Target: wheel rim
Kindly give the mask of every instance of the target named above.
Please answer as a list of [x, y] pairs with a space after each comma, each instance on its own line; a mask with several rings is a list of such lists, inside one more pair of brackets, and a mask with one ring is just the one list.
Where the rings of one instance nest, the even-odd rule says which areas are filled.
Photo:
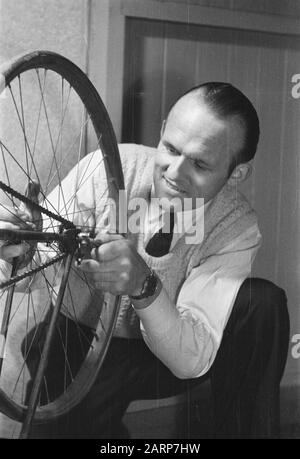
[[[21, 56], [1, 69], [6, 81], [5, 95], [0, 96], [0, 142], [1, 180], [22, 193], [32, 179], [41, 185], [40, 204], [52, 212], [62, 216], [87, 231], [97, 231], [104, 221], [101, 217], [95, 228], [95, 205], [83, 210], [76, 202], [85, 185], [98, 168], [104, 168], [107, 181], [106, 198], [113, 198], [117, 205], [118, 190], [123, 187], [123, 179], [115, 137], [106, 111], [96, 91], [84, 74], [68, 60], [54, 53], [40, 51]], [[26, 292], [14, 293], [12, 308], [5, 348], [6, 354], [2, 369], [0, 391], [0, 409], [13, 419], [22, 420], [26, 411], [26, 390], [30, 377], [27, 360], [30, 356], [40, 330], [37, 326], [43, 323], [56, 293], [56, 289], [64, 267], [61, 262], [56, 267], [55, 277], [49, 278], [45, 269], [40, 276], [43, 287], [35, 291], [32, 284], [26, 287]], [[73, 376], [70, 362], [66, 360], [63, 393], [49, 396], [46, 381], [44, 385], [43, 405], [37, 408], [35, 419], [40, 422], [49, 420], [65, 413], [78, 403], [88, 391], [103, 361], [113, 331], [120, 299], [100, 292], [73, 266], [64, 301], [64, 313], [74, 321], [78, 318], [77, 306], [72, 294], [74, 284], [84, 284], [88, 294], [101, 304], [101, 313], [91, 345], [85, 346], [79, 371]], [[30, 266], [35, 267], [47, 257], [62, 253], [57, 243], [52, 243], [48, 248], [38, 245]], [[75, 183], [73, 193], [67, 193], [62, 181], [72, 167]], [[59, 231], [60, 223], [48, 217], [44, 217], [43, 231]], [[21, 204], [6, 193], [1, 192], [0, 205], [6, 207]], [[62, 352], [66, 356], [68, 335], [61, 340]], [[83, 170], [76, 166], [88, 151], [94, 151], [84, 159]], [[37, 328], [32, 341], [28, 343], [31, 328]], [[4, 303], [8, 293], [2, 292], [0, 302]], [[100, 146], [105, 155], [101, 157], [99, 151], [95, 151]], [[87, 338], [80, 330], [81, 341]], [[22, 354], [27, 358], [25, 364]], [[50, 199], [49, 194], [56, 197]]]

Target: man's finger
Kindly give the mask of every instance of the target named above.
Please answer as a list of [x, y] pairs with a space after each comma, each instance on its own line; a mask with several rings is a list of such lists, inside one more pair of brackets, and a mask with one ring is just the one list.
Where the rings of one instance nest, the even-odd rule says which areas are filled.
[[105, 243], [117, 240], [121, 240], [125, 238], [121, 235], [117, 233], [108, 233], [105, 232], [97, 234], [97, 236], [94, 241], [95, 241], [96, 244], [99, 243], [99, 245], [105, 244]]
[[15, 230], [20, 229], [20, 227], [14, 224], [7, 221], [1, 221], [0, 219], [0, 229], [9, 230]]
[[[115, 271], [111, 271], [107, 270], [103, 271], [100, 269], [100, 265], [99, 263], [94, 261], [95, 260], [83, 260], [81, 264], [80, 265], [80, 269], [84, 272], [88, 279], [93, 281], [108, 282], [114, 282], [114, 279]], [[94, 263], [97, 263], [97, 266], [94, 265]]]
[[23, 242], [25, 243], [5, 245], [7, 244], [5, 244], [0, 246], [0, 258], [5, 260], [8, 261], [14, 258], [24, 254], [28, 251], [29, 247], [28, 243]]
[[101, 261], [96, 264], [98, 264], [97, 268], [97, 272], [105, 273], [109, 273], [112, 274], [119, 271], [120, 263], [117, 257], [112, 260], [106, 261]]
[[82, 260], [82, 261], [78, 267], [83, 271], [86, 273], [94, 273], [102, 270], [100, 268], [100, 263], [97, 261], [92, 259], [88, 259], [86, 260]]
[[111, 261], [105, 261], [99, 262], [96, 260], [90, 259], [82, 260], [81, 264], [79, 266], [83, 271], [87, 272], [108, 273], [112, 276], [115, 273], [119, 271], [119, 262], [117, 258]]
[[2, 206], [1, 204], [0, 209], [0, 221], [5, 222], [7, 222], [18, 225], [20, 224], [24, 224], [25, 221], [28, 220], [29, 216], [27, 213], [13, 207], [7, 206]]
[[108, 242], [104, 243], [99, 247], [92, 250], [91, 254], [92, 258], [100, 262], [105, 261], [111, 261], [119, 256], [120, 256], [120, 249], [119, 240], [115, 240]]

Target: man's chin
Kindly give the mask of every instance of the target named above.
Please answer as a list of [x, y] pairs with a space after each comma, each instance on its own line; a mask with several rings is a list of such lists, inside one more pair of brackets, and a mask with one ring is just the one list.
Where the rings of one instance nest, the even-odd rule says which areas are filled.
[[163, 210], [169, 211], [170, 209], [174, 212], [182, 211], [184, 206], [184, 198], [181, 196], [173, 196], [163, 192], [156, 193], [153, 197], [158, 200], [159, 204]]
[[169, 196], [168, 194], [160, 192], [159, 194], [154, 196], [159, 202], [159, 204], [163, 210], [170, 211], [170, 208], [174, 213], [185, 211], [189, 211], [193, 209], [200, 208], [205, 204], [204, 198], [195, 197], [179, 196]]

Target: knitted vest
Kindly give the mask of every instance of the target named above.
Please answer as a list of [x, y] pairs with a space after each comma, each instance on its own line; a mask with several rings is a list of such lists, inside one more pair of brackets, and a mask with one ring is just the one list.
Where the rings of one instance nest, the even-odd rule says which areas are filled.
[[[175, 303], [182, 285], [192, 269], [202, 263], [210, 256], [215, 254], [256, 223], [256, 215], [243, 195], [235, 189], [226, 184], [212, 201], [205, 212], [204, 219], [204, 236], [201, 244], [186, 244], [185, 237], [181, 237], [168, 254], [159, 258], [150, 256], [145, 250], [144, 243], [144, 236], [142, 232], [134, 234], [129, 231], [127, 235], [145, 261], [158, 275], [171, 300]], [[155, 149], [135, 144], [123, 144], [119, 146], [124, 178], [128, 199], [135, 198], [143, 198], [149, 201], [153, 179], [153, 173]], [[139, 326], [139, 320], [132, 306], [128, 296], [123, 296], [116, 324], [114, 335], [134, 338], [141, 337]], [[99, 317], [100, 305], [93, 301], [88, 304], [81, 303], [81, 312], [76, 313], [84, 324], [94, 326]], [[102, 185], [95, 175], [93, 179], [95, 198], [100, 195]]]

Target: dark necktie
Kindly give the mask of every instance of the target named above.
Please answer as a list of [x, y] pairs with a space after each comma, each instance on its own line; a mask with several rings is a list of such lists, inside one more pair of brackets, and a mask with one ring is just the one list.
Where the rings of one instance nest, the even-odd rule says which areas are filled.
[[149, 241], [146, 247], [146, 252], [150, 255], [156, 257], [160, 257], [167, 254], [170, 248], [173, 235], [174, 223], [174, 213], [170, 213], [170, 223], [167, 218], [163, 222], [163, 224], [159, 231], [154, 234]]

